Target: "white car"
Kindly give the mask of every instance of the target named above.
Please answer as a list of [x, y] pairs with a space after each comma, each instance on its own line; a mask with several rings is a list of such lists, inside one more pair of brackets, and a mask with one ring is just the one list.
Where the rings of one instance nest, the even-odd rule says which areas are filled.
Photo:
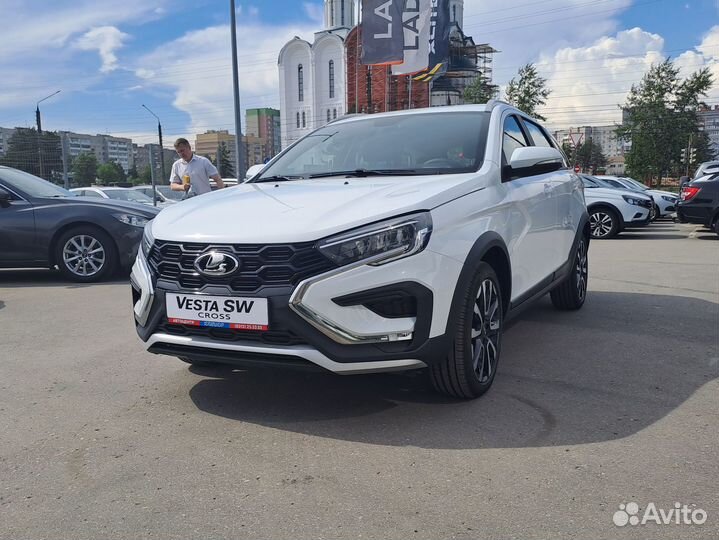
[[[180, 191], [173, 191], [170, 186], [166, 184], [156, 185], [155, 190], [157, 201], [161, 206], [166, 205], [174, 204], [183, 200], [185, 193]], [[142, 186], [136, 186], [130, 189], [132, 189], [139, 192], [151, 198], [153, 193], [151, 185], [144, 185]]]
[[[129, 188], [111, 187], [95, 187], [74, 188], [70, 190], [78, 196], [91, 197], [116, 200], [154, 206], [152, 198], [138, 191]], [[157, 207], [163, 207], [159, 203]]]
[[652, 198], [639, 192], [631, 192], [626, 189], [616, 188], [599, 178], [586, 175], [580, 175], [585, 188], [585, 196], [589, 217], [592, 238], [601, 239], [608, 239], [615, 236], [628, 227], [645, 226], [650, 222], [650, 212], [653, 205]]
[[626, 177], [606, 176], [596, 176], [601, 179], [620, 189], [624, 188], [649, 195], [653, 199], [654, 203], [650, 219], [652, 221], [659, 217], [666, 217], [670, 216], [676, 212], [676, 208], [679, 197], [677, 194], [667, 191], [651, 189], [645, 185], [631, 178]]
[[493, 101], [486, 105], [446, 107], [357, 116], [323, 126], [285, 150], [248, 183], [195, 198], [163, 210], [147, 228], [131, 277], [136, 330], [150, 352], [177, 357], [187, 362], [323, 368], [341, 375], [426, 368], [437, 391], [461, 398], [476, 398], [491, 386], [497, 370], [505, 321], [548, 291], [557, 309], [581, 309], [587, 295], [589, 226], [582, 182], [569, 168], [556, 143], [538, 123], [510, 105]]

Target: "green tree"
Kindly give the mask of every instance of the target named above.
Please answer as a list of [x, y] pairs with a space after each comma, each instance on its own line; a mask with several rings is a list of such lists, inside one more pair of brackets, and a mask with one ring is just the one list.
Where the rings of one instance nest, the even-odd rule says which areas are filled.
[[509, 83], [506, 90], [506, 98], [508, 102], [529, 115], [540, 120], [546, 119], [537, 113], [537, 108], [545, 104], [547, 98], [551, 92], [546, 86], [546, 80], [539, 75], [535, 66], [531, 63], [520, 68], [517, 77], [512, 79]]
[[[39, 138], [37, 131], [33, 128], [17, 128], [9, 139], [5, 156], [0, 160], [0, 164], [22, 170], [31, 174], [49, 179], [62, 173], [62, 154], [60, 138], [55, 132], [43, 132]], [[43, 167], [41, 172], [40, 161], [41, 157], [38, 148], [41, 150]]]
[[562, 149], [564, 153], [565, 154], [572, 165], [575, 163], [575, 147], [571, 144], [567, 142], [563, 142], [562, 145]]
[[694, 73], [683, 81], [678, 78], [679, 69], [668, 59], [660, 64], [652, 66], [639, 84], [633, 85], [625, 104], [625, 123], [617, 128], [617, 135], [620, 139], [631, 142], [631, 149], [625, 157], [628, 174], [648, 182], [655, 178], [660, 179], [666, 175], [682, 175], [681, 150], [687, 146], [690, 137], [698, 141], [699, 129], [697, 112], [702, 99], [713, 85], [712, 76], [707, 68]]
[[218, 149], [217, 161], [216, 165], [221, 176], [225, 178], [235, 178], [235, 173], [233, 164], [230, 158], [230, 154], [229, 150], [224, 142], [221, 142]]
[[489, 79], [481, 73], [464, 91], [464, 101], [468, 104], [483, 104], [494, 98], [498, 95], [498, 86], [491, 84]]
[[121, 165], [113, 161], [100, 165], [97, 169], [97, 177], [101, 180], [103, 184], [108, 184], [124, 182], [126, 181], [126, 175]]
[[139, 173], [135, 165], [128, 170], [127, 176], [128, 180], [137, 180], [139, 177]]
[[148, 166], [143, 167], [139, 174], [139, 179], [142, 185], [143, 184], [147, 184], [151, 183], [152, 177], [152, 173], [150, 165], [146, 165]]
[[81, 153], [73, 160], [72, 169], [74, 180], [74, 184], [78, 187], [86, 187], [91, 185], [96, 181], [98, 165], [97, 159], [93, 153]]
[[592, 174], [596, 174], [597, 169], [606, 167], [607, 159], [603, 153], [601, 145], [595, 142], [590, 138], [586, 143], [580, 144], [576, 150], [575, 156], [576, 154], [575, 163], [579, 164], [583, 171], [588, 171]]

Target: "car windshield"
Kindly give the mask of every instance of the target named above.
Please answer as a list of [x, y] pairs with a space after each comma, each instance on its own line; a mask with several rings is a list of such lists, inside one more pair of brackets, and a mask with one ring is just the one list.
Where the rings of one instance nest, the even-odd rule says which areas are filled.
[[177, 201], [181, 201], [185, 195], [185, 191], [173, 191], [170, 186], [165, 185], [161, 186], [157, 186], [156, 188], [158, 192], [162, 194], [165, 198]]
[[645, 191], [649, 189], [647, 186], [633, 179], [625, 177], [621, 179], [626, 183], [628, 183], [638, 189]]
[[585, 187], [594, 188], [605, 188], [616, 189], [615, 187], [607, 182], [599, 178], [588, 176], [582, 176], [583, 184], [584, 182]]
[[31, 197], [44, 198], [57, 198], [74, 197], [75, 194], [38, 177], [25, 172], [14, 169], [2, 168], [0, 171], [0, 179], [7, 184], [9, 188], [19, 191]]
[[138, 191], [127, 189], [112, 189], [110, 190], [102, 190], [110, 199], [142, 203], [148, 204], [146, 203], [152, 204], [153, 202], [151, 198]]
[[481, 112], [436, 112], [373, 117], [369, 116], [356, 120], [326, 125], [299, 141], [264, 171], [254, 182], [349, 175], [363, 177], [381, 174], [396, 175], [452, 174], [476, 171], [483, 162], [489, 114]]

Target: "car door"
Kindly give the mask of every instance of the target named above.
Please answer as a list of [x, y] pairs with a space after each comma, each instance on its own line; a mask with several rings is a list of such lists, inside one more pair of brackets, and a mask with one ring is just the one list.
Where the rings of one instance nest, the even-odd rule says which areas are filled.
[[[556, 209], [555, 217], [556, 225], [556, 236], [559, 247], [557, 251], [558, 260], [555, 270], [568, 260], [573, 247], [579, 220], [581, 216], [579, 209], [583, 209], [585, 205], [581, 198], [577, 196], [577, 190], [581, 189], [578, 178], [570, 171], [565, 163], [562, 169], [545, 175], [545, 180], [551, 183]], [[533, 145], [558, 149], [550, 137], [542, 127], [527, 118], [522, 118]]]
[[31, 264], [39, 261], [39, 252], [36, 241], [36, 230], [34, 209], [32, 204], [3, 184], [0, 178], [0, 188], [10, 193], [11, 198], [8, 204], [0, 206], [0, 266], [15, 267], [21, 264]]
[[513, 288], [514, 298], [519, 297], [551, 276], [557, 267], [558, 251], [556, 232], [556, 206], [551, 178], [546, 174], [513, 178], [509, 172], [509, 165], [513, 151], [518, 148], [532, 146], [526, 131], [518, 117], [514, 115], [508, 115], [503, 122], [502, 161], [503, 181], [508, 190], [508, 197], [511, 202], [510, 237], [509, 249], [512, 260]]

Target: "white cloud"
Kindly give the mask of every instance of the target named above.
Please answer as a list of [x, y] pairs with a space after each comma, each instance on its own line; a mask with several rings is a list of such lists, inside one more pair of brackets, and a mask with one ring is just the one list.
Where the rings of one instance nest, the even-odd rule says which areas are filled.
[[[85, 64], [77, 59], [80, 49], [68, 45], [94, 28], [116, 26], [126, 23], [140, 23], [157, 18], [156, 10], [163, 5], [167, 4], [169, 0], [124, 0], [120, 10], [114, 2], [97, 2], [93, 0], [75, 0], [71, 2], [48, 2], [44, 0], [2, 0], [3, 41], [0, 50], [0, 71], [3, 75], [3, 88], [0, 94], [0, 110], [28, 105], [28, 96], [41, 95], [50, 87], [55, 87], [62, 80], [63, 97], [88, 88], [100, 80], [100, 74], [87, 71]], [[112, 42], [108, 42], [104, 48], [109, 53], [107, 67], [112, 67]]]
[[94, 28], [84, 34], [75, 42], [75, 46], [80, 49], [85, 51], [94, 50], [98, 50], [102, 63], [100, 70], [104, 74], [115, 70], [118, 66], [118, 60], [115, 52], [122, 47], [124, 43], [130, 36], [113, 26], [103, 26]]
[[[542, 55], [537, 65], [552, 91], [547, 104], [542, 113], [553, 127], [611, 124], [621, 121], [621, 113], [618, 105], [624, 103], [632, 85], [638, 83], [645, 72], [654, 64], [662, 62], [666, 57], [664, 50], [664, 39], [659, 35], [647, 32], [639, 28], [618, 32], [615, 36], [601, 38], [587, 46], [562, 48], [554, 53]], [[680, 76], [685, 77], [705, 66], [710, 68], [715, 74], [715, 79], [719, 84], [719, 48], [714, 45], [719, 36], [719, 26], [708, 33], [694, 51], [687, 51], [675, 59], [676, 65], [681, 68]], [[714, 89], [710, 97], [719, 97], [719, 91]], [[714, 56], [709, 55], [710, 50]]]
[[324, 18], [324, 12], [323, 7], [321, 4], [305, 2], [303, 4], [304, 10], [310, 20], [315, 22], [318, 26], [323, 24]]
[[[223, 25], [190, 32], [168, 43], [163, 44], [137, 62], [135, 74], [142, 79], [145, 87], [162, 87], [171, 89], [175, 96], [173, 103], [174, 107], [189, 114], [191, 120], [184, 135], [191, 135], [211, 129], [227, 129], [234, 132], [231, 55], [229, 26]], [[247, 22], [241, 20], [237, 31], [242, 108], [263, 107], [279, 107], [279, 98], [277, 58], [280, 50], [292, 37], [299, 35], [311, 40], [314, 32], [318, 30], [317, 24], [274, 26], [251, 20]]]
[[476, 43], [488, 43], [502, 52], [494, 57], [494, 82], [502, 85], [507, 83], [516, 73], [519, 67], [529, 62], [536, 62], [540, 56], [547, 56], [562, 48], [583, 46], [618, 30], [618, 16], [632, 4], [632, 0], [600, 0], [591, 4], [585, 0], [556, 0], [552, 2], [508, 2], [504, 0], [466, 0], [464, 11], [464, 32], [474, 37]]

